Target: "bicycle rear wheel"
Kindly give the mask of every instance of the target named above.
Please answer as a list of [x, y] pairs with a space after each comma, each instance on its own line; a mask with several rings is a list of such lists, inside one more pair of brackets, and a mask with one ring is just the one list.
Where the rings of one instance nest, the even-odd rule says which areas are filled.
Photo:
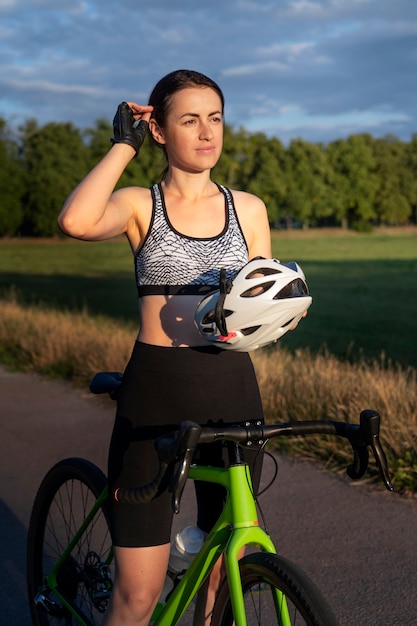
[[113, 576], [111, 561], [112, 555], [107, 498], [100, 506], [78, 539], [71, 552], [56, 571], [57, 589], [69, 606], [48, 586], [47, 577], [93, 507], [106, 485], [106, 477], [95, 465], [86, 460], [73, 458], [59, 462], [46, 475], [36, 495], [29, 526], [27, 549], [27, 587], [33, 626], [67, 626], [79, 623], [95, 626], [100, 623], [111, 593]]
[[[301, 569], [286, 559], [276, 555], [264, 553], [256, 553], [244, 557], [240, 562], [240, 568], [247, 620], [248, 626], [270, 626], [274, 625], [283, 626], [337, 626], [337, 621], [332, 611], [318, 589]], [[211, 624], [213, 626], [232, 626], [234, 623], [229, 589], [226, 579], [221, 585], [215, 604]], [[281, 601], [277, 601], [274, 588], [282, 592]]]

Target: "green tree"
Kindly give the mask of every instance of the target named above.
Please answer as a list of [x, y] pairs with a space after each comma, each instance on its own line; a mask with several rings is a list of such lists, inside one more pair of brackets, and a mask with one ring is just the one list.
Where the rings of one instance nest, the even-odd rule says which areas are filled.
[[83, 136], [85, 142], [88, 148], [89, 163], [88, 165], [89, 169], [95, 166], [105, 155], [111, 147], [110, 139], [113, 135], [112, 125], [104, 118], [96, 120], [94, 128], [88, 128], [84, 131]]
[[299, 138], [290, 142], [286, 155], [286, 168], [288, 180], [288, 191], [285, 201], [288, 215], [301, 222], [305, 227], [314, 224], [334, 214], [337, 197], [335, 190], [335, 175], [328, 161], [326, 153], [322, 145], [309, 143]]
[[417, 221], [417, 134], [415, 134], [405, 148], [403, 155], [403, 163], [401, 179], [401, 187], [402, 193], [407, 200], [411, 208], [411, 218], [415, 224]]
[[142, 146], [139, 154], [137, 158], [133, 160], [123, 174], [119, 183], [119, 186], [137, 185], [145, 187], [149, 187], [154, 183], [161, 180], [161, 176], [166, 168], [167, 162], [162, 148], [154, 142], [149, 133]]
[[220, 183], [225, 185], [232, 189], [238, 187], [238, 181], [240, 177], [241, 164], [246, 158], [248, 142], [250, 141], [250, 136], [248, 132], [240, 127], [236, 132], [231, 126], [226, 124], [224, 128], [223, 149], [221, 157], [218, 163], [213, 170], [213, 179]]
[[22, 202], [23, 190], [25, 186], [25, 180], [24, 173], [18, 153], [18, 143], [9, 137], [9, 130], [4, 120], [0, 118], [0, 187], [1, 191], [0, 198], [0, 236], [12, 236], [18, 233], [23, 221], [23, 209]]
[[336, 176], [335, 183], [340, 200], [336, 209], [336, 219], [341, 222], [343, 227], [364, 228], [376, 217], [375, 204], [375, 199], [378, 187], [378, 178], [376, 172], [376, 161], [373, 149], [373, 139], [369, 134], [351, 135], [347, 140], [340, 140], [330, 143], [327, 147], [326, 152]]
[[267, 206], [269, 222], [274, 223], [283, 215], [282, 205], [286, 190], [286, 183], [284, 170], [285, 150], [279, 139], [268, 139], [262, 132], [247, 136], [243, 151], [239, 151], [239, 167], [236, 173], [236, 186], [261, 198]]
[[376, 160], [376, 170], [378, 181], [378, 186], [375, 199], [375, 207], [377, 216], [380, 222], [396, 225], [406, 223], [409, 219], [411, 215], [411, 207], [408, 200], [403, 193], [404, 165], [405, 144], [392, 135], [383, 138], [374, 140], [374, 152]]
[[[237, 130], [225, 125], [223, 154], [213, 173], [214, 180], [235, 189], [242, 189], [260, 196], [265, 201], [271, 225], [283, 220], [299, 220], [304, 226], [320, 225], [329, 220], [345, 227], [366, 228], [375, 220], [385, 223], [401, 224], [417, 220], [417, 134], [408, 144], [391, 135], [377, 140], [366, 134], [356, 135], [330, 143], [327, 147], [295, 138], [286, 149], [277, 138], [269, 138], [263, 133], [251, 134], [242, 127]], [[0, 237], [18, 234], [44, 236], [57, 234], [56, 218], [66, 196], [108, 151], [113, 132], [111, 124], [105, 119], [98, 119], [93, 127], [80, 131], [71, 124], [50, 123], [41, 128], [35, 120], [27, 120], [18, 137], [13, 137], [5, 121], [0, 118]], [[132, 185], [148, 186], [159, 180], [166, 164], [163, 151], [148, 137], [142, 146], [139, 157], [131, 162], [121, 177], [117, 187]]]
[[57, 216], [66, 197], [84, 176], [88, 170], [88, 150], [82, 139], [81, 132], [70, 123], [50, 123], [41, 128], [31, 119], [22, 130], [25, 162], [27, 173], [26, 205], [25, 216], [25, 233], [37, 236], [50, 236], [58, 233]]

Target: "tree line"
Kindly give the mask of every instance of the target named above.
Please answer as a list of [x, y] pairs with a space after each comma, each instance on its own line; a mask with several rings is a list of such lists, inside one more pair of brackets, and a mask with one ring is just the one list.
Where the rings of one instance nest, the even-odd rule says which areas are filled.
[[[275, 137], [270, 138], [262, 133], [250, 133], [243, 128], [236, 129], [226, 124], [223, 154], [213, 173], [213, 179], [233, 189], [240, 189], [259, 195], [267, 205], [270, 223], [274, 228], [336, 226], [365, 231], [377, 224], [402, 225], [417, 222], [417, 133], [407, 143], [392, 135], [377, 139], [368, 134], [358, 134], [323, 145], [294, 138], [286, 147]], [[71, 123], [50, 122], [40, 127], [35, 120], [27, 120], [16, 132], [0, 117], [0, 236], [52, 236], [58, 233], [56, 218], [66, 196], [109, 149], [112, 125], [104, 119], [97, 120], [93, 128], [79, 129]], [[129, 165], [119, 182], [120, 186], [133, 185], [148, 186], [159, 180], [165, 164], [162, 152], [148, 137], [141, 150], [140, 156]]]

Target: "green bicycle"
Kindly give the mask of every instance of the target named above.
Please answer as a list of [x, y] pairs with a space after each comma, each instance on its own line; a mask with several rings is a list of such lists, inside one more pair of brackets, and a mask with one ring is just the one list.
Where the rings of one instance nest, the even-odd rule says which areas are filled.
[[[349, 439], [353, 449], [354, 461], [347, 471], [351, 478], [358, 479], [365, 473], [368, 463], [368, 446], [372, 449], [379, 469], [387, 489], [392, 490], [386, 459], [379, 440], [380, 417], [376, 411], [367, 410], [361, 413], [359, 424], [331, 421], [307, 421], [266, 425], [246, 423], [240, 426], [202, 427], [192, 422], [183, 422], [177, 432], [157, 439], [156, 446], [160, 460], [160, 471], [153, 482], [143, 487], [119, 490], [118, 497], [130, 502], [146, 501], [154, 496], [168, 466], [173, 463], [177, 465], [173, 489], [173, 509], [177, 513], [187, 478], [218, 483], [226, 489], [227, 499], [223, 512], [198, 553], [173, 590], [165, 604], [157, 604], [151, 623], [157, 626], [173, 626], [179, 622], [218, 559], [224, 554], [226, 575], [218, 591], [211, 622], [213, 626], [253, 626], [257, 624], [287, 626], [303, 624], [309, 626], [333, 626], [338, 623], [335, 616], [316, 586], [299, 567], [277, 553], [270, 536], [259, 525], [256, 500], [242, 446], [255, 444], [263, 446], [271, 438], [325, 433]], [[113, 574], [112, 549], [108, 523], [108, 493], [105, 475], [95, 465], [85, 459], [71, 458], [57, 463], [46, 475], [36, 495], [28, 532], [27, 561], [28, 593], [33, 626], [69, 625], [98, 626], [111, 595]], [[211, 443], [223, 439], [228, 449], [229, 463], [225, 468], [201, 466], [192, 463], [198, 445]], [[95, 393], [108, 393], [115, 399], [121, 380], [121, 373], [99, 373], [91, 380], [90, 389]], [[247, 549], [243, 559], [238, 556], [243, 548]]]

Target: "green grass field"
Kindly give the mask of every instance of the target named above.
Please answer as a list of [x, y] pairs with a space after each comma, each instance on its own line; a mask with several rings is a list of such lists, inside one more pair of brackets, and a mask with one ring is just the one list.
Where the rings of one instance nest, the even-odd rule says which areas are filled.
[[386, 358], [402, 364], [417, 367], [417, 237], [416, 233], [407, 235], [377, 234], [340, 237], [322, 236], [317, 232], [314, 238], [287, 239], [277, 238], [273, 240], [273, 254], [284, 261], [297, 260], [304, 270], [313, 300], [309, 313], [296, 332], [287, 334], [284, 339], [289, 347], [293, 348], [305, 344], [315, 351], [325, 344], [330, 352], [341, 358]]
[[[316, 353], [325, 347], [339, 358], [384, 358], [405, 365], [417, 366], [417, 231], [386, 231], [369, 235], [315, 232], [273, 232], [273, 255], [283, 261], [297, 260], [304, 270], [313, 300], [313, 304], [306, 319], [301, 322], [297, 330], [287, 335], [280, 341], [292, 350], [298, 347], [308, 347]], [[137, 323], [137, 300], [131, 251], [125, 240], [95, 243], [80, 242], [68, 239], [0, 241], [0, 297], [4, 297], [13, 288], [22, 303], [43, 303], [47, 306], [69, 310], [87, 309], [92, 314], [100, 314], [128, 322]]]

